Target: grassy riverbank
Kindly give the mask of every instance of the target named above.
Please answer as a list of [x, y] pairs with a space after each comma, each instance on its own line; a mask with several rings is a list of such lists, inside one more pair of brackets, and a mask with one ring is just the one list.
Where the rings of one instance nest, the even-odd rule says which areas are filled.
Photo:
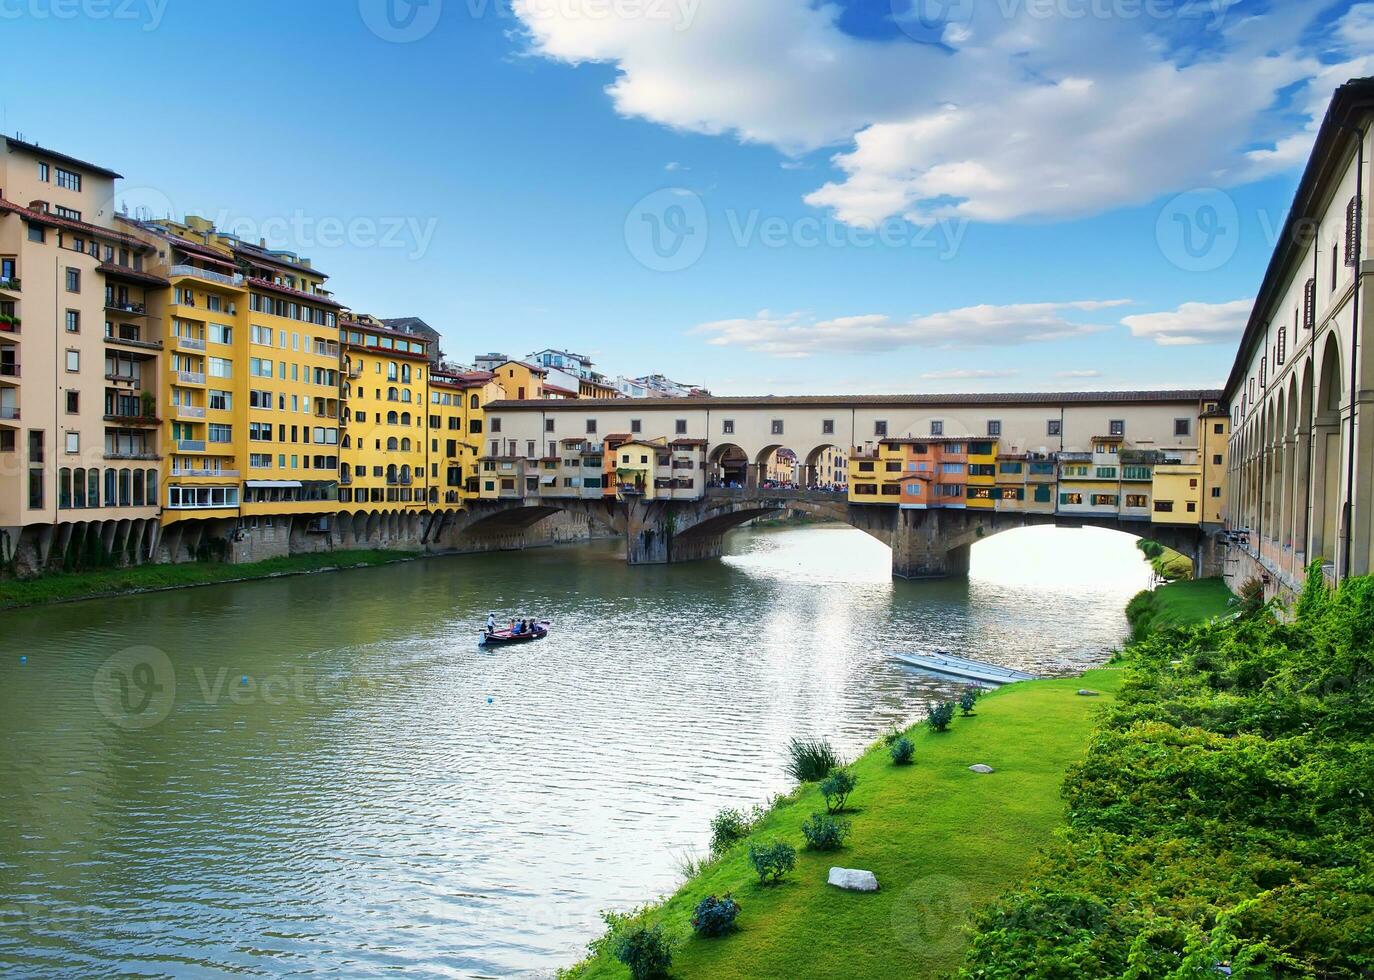
[[0, 581], [0, 611], [65, 601], [304, 573], [336, 568], [380, 565], [416, 557], [416, 553], [391, 550], [343, 550], [270, 559], [254, 563], [230, 564], [207, 562], [140, 566], [84, 572], [51, 574], [31, 579]]
[[[749, 835], [681, 887], [664, 905], [643, 914], [648, 923], [660, 923], [676, 944], [671, 972], [674, 977], [841, 976], [890, 977], [933, 976], [957, 968], [965, 953], [965, 925], [974, 909], [1018, 882], [1062, 818], [1060, 789], [1066, 769], [1084, 755], [1095, 707], [1107, 701], [1120, 682], [1118, 670], [1091, 670], [1084, 678], [1029, 682], [994, 691], [979, 701], [975, 716], [956, 718], [946, 733], [931, 733], [923, 723], [912, 730], [916, 761], [910, 766], [893, 766], [886, 745], [879, 743], [853, 764], [859, 781], [848, 806], [854, 830], [846, 848], [830, 854], [801, 850], [800, 824], [812, 813], [826, 809], [815, 784], [807, 784], [772, 809]], [[723, 939], [695, 939], [689, 922], [694, 905], [704, 896], [729, 892], [742, 905], [737, 932]], [[747, 861], [748, 841], [785, 840], [798, 848], [797, 868], [779, 886], [761, 887]], [[841, 891], [825, 883], [831, 866], [871, 869], [882, 887], [875, 895]], [[624, 977], [628, 971], [605, 950], [571, 971], [577, 977]], [[978, 762], [994, 767], [994, 774], [976, 775], [967, 768]], [[1084, 686], [1103, 692], [1100, 698], [1077, 696]]]
[[1127, 607], [1126, 614], [1131, 626], [1133, 640], [1140, 640], [1153, 631], [1172, 627], [1191, 626], [1231, 612], [1233, 596], [1221, 578], [1170, 582], [1155, 589], [1143, 591], [1134, 596]]

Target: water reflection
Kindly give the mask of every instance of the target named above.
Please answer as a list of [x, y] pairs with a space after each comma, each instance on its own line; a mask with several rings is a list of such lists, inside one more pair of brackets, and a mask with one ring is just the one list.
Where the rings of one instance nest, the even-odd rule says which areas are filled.
[[[1073, 669], [1099, 659], [1124, 635], [1123, 602], [1149, 579], [1130, 538], [1101, 531], [1034, 529], [1002, 534], [976, 546], [969, 581], [891, 582], [887, 548], [847, 527], [736, 533], [727, 559], [672, 567], [627, 569], [610, 543], [526, 553], [435, 560], [369, 570], [83, 603], [3, 617], [0, 642], [0, 965], [24, 974], [380, 972], [402, 968], [456, 976], [504, 975], [568, 963], [599, 928], [597, 909], [632, 905], [674, 887], [673, 851], [704, 845], [706, 820], [720, 806], [759, 801], [787, 787], [780, 765], [788, 737], [823, 733], [849, 754], [949, 690], [891, 661], [889, 651], [937, 645], [1031, 669]], [[171, 685], [165, 719], [137, 728], [124, 704], [97, 697], [102, 666], [119, 651], [148, 642], [166, 654], [168, 668], [152, 681]], [[473, 642], [488, 609], [550, 616], [556, 632], [543, 642], [483, 652]]]

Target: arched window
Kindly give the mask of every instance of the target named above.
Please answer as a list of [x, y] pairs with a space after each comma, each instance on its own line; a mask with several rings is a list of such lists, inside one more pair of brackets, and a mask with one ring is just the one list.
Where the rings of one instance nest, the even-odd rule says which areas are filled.
[[395, 387], [389, 387], [387, 390], [387, 401], [397, 401], [399, 398], [398, 389]]
[[409, 465], [402, 465], [400, 468], [400, 476], [403, 481], [410, 479], [411, 471]]
[[351, 465], [346, 462], [340, 462], [340, 473], [341, 479], [346, 481], [351, 478]]
[[341, 448], [347, 449], [351, 447], [351, 437], [346, 434], [342, 437], [341, 444]]
[[78, 468], [73, 471], [72, 507], [76, 509], [84, 509], [86, 505], [86, 469]]
[[399, 446], [397, 437], [392, 436], [387, 439], [386, 447], [388, 451], [394, 451], [398, 449]]
[[146, 471], [146, 482], [147, 504], [155, 507], [158, 503], [158, 470], [151, 468]]
[[401, 366], [401, 381], [404, 383], [411, 383], [411, 366], [407, 364]]
[[394, 411], [387, 412], [386, 423], [395, 426], [398, 422], [398, 413]]
[[396, 380], [398, 376], [398, 368], [396, 362], [387, 362], [387, 376], [388, 380]]
[[401, 394], [401, 401], [407, 403], [412, 402], [411, 393], [409, 389], [402, 389]]
[[386, 468], [386, 479], [388, 483], [395, 483], [397, 478], [397, 468], [395, 464], [389, 464]]
[[145, 488], [144, 471], [140, 469], [135, 469], [132, 474], [133, 478], [133, 490], [132, 501], [134, 506], [144, 506], [145, 502]]
[[98, 468], [90, 468], [87, 473], [87, 506], [90, 508], [98, 508], [100, 505], [99, 497], [100, 493], [99, 474], [100, 472]]
[[117, 506], [118, 497], [117, 494], [117, 482], [118, 474], [116, 468], [108, 468], [105, 472], [104, 506], [109, 507]]
[[118, 494], [118, 504], [122, 507], [127, 507], [131, 505], [132, 493], [132, 471], [127, 468], [119, 469]]
[[400, 424], [404, 426], [411, 426], [411, 416], [409, 412], [402, 412], [400, 419]]
[[402, 438], [400, 447], [401, 451], [409, 452], [411, 449], [411, 440], [408, 438]]
[[72, 505], [71, 496], [71, 481], [72, 473], [70, 469], [64, 467], [59, 470], [59, 479], [58, 508], [62, 510], [71, 509]]
[[479, 396], [476, 394], [472, 394], [470, 397], [470, 409], [479, 409]]

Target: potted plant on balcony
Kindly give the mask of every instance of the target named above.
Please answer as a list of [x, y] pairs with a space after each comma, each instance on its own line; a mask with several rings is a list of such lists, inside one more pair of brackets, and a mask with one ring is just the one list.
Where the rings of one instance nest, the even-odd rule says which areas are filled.
[[142, 413], [145, 418], [151, 418], [155, 417], [156, 411], [156, 400], [154, 395], [149, 391], [141, 391], [140, 399], [141, 401]]

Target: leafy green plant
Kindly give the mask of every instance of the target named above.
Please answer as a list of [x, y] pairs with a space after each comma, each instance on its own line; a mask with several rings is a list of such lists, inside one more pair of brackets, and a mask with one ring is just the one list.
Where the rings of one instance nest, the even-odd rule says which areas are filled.
[[730, 808], [723, 808], [710, 820], [711, 836], [710, 846], [712, 853], [720, 853], [748, 835], [752, 822], [741, 810]]
[[954, 701], [939, 702], [931, 708], [927, 721], [929, 728], [935, 732], [943, 732], [947, 730], [954, 716], [956, 706]]
[[1264, 607], [1264, 583], [1259, 577], [1251, 577], [1241, 584], [1237, 592], [1238, 601], [1237, 605], [1241, 615], [1252, 615]]
[[913, 762], [914, 754], [914, 745], [908, 737], [901, 737], [889, 745], [889, 753], [894, 765], [908, 765]]
[[803, 739], [793, 738], [789, 743], [789, 762], [786, 768], [788, 775], [799, 782], [811, 782], [821, 780], [833, 769], [842, 764], [840, 758], [829, 742], [824, 739]]
[[672, 960], [671, 946], [663, 933], [661, 924], [651, 928], [641, 925], [625, 927], [614, 935], [611, 945], [612, 954], [628, 968], [633, 980], [647, 980], [667, 976]]
[[757, 875], [760, 884], [766, 886], [776, 884], [781, 881], [784, 876], [795, 868], [796, 860], [796, 849], [786, 843], [774, 841], [764, 844], [750, 843], [748, 851], [749, 860]]
[[820, 784], [819, 790], [825, 799], [828, 812], [833, 813], [838, 813], [843, 811], [850, 795], [853, 791], [857, 784], [857, 778], [850, 770], [843, 768], [837, 768], [830, 773]]
[[968, 686], [961, 692], [958, 703], [961, 710], [962, 715], [967, 717], [973, 715], [976, 704], [983, 692], [982, 689], [975, 686]]
[[712, 895], [703, 898], [696, 906], [691, 919], [692, 926], [697, 935], [707, 937], [717, 937], [727, 934], [736, 928], [735, 921], [740, 911], [740, 905], [728, 894], [722, 898]]
[[840, 849], [851, 832], [852, 826], [850, 821], [837, 818], [828, 814], [814, 813], [803, 822], [801, 830], [808, 849], [819, 851], [832, 851]]

